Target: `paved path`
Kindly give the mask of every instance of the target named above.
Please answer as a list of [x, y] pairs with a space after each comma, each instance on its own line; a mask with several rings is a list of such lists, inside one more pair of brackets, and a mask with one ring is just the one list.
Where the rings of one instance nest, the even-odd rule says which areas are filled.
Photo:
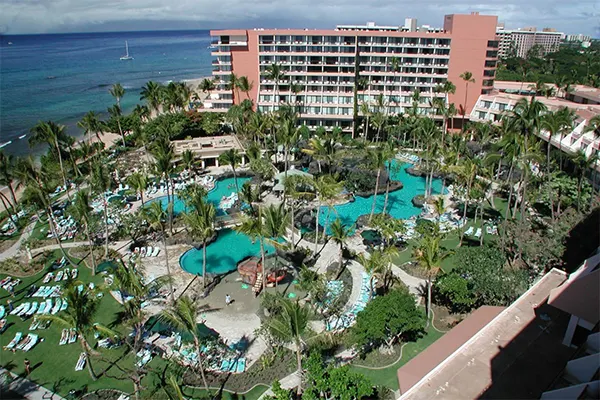
[[[56, 400], [64, 400], [64, 398], [37, 384], [27, 379], [20, 377], [1, 368], [0, 369], [0, 375], [2, 384], [1, 387], [0, 392], [4, 392], [7, 389], [22, 396], [27, 399], [34, 400], [47, 400], [51, 399]], [[12, 382], [8, 386], [8, 388], [4, 385], [5, 381], [5, 374], [9, 373], [13, 378]], [[0, 397], [0, 398], [4, 398], [5, 394]]]
[[4, 261], [4, 260], [12, 258], [18, 255], [22, 242], [28, 239], [32, 233], [34, 228], [36, 224], [36, 220], [27, 226], [26, 227], [21, 235], [17, 240], [11, 247], [0, 253], [0, 261]]
[[401, 280], [408, 288], [410, 293], [415, 295], [420, 296], [422, 292], [421, 287], [426, 287], [426, 280], [412, 276], [396, 265], [392, 265], [392, 270], [393, 274]]

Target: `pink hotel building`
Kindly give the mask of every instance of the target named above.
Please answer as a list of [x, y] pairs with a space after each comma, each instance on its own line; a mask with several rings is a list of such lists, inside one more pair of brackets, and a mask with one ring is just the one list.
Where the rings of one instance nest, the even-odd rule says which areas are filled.
[[[358, 103], [374, 103], [377, 96], [383, 93], [391, 113], [401, 113], [412, 105], [411, 94], [417, 89], [421, 96], [419, 111], [424, 114], [433, 113], [429, 103], [432, 97], [444, 97], [443, 93], [436, 93], [433, 88], [449, 79], [456, 87], [456, 93], [447, 99], [459, 109], [465, 107], [468, 116], [479, 96], [492, 91], [498, 55], [498, 41], [496, 35], [497, 16], [469, 15], [445, 15], [443, 29], [383, 26], [369, 23], [365, 26], [339, 26], [330, 30], [286, 29], [222, 30], [211, 31], [214, 61], [213, 72], [217, 85], [203, 106], [208, 110], [223, 111], [247, 98], [245, 93], [228, 90], [229, 75], [246, 76], [253, 86], [248, 96], [260, 111], [273, 110], [285, 102], [302, 104], [300, 115], [301, 122], [312, 128], [323, 126], [327, 128], [338, 126], [346, 130], [352, 130], [353, 112], [353, 86], [357, 74], [369, 84], [358, 92]], [[273, 62], [281, 65], [285, 75], [285, 81], [279, 82], [277, 91], [275, 82], [267, 78], [266, 70]], [[459, 76], [466, 71], [472, 72], [475, 82], [467, 85]], [[290, 92], [289, 83], [294, 83], [302, 89], [299, 93]], [[393, 57], [399, 60], [399, 69], [394, 71], [390, 64]]]

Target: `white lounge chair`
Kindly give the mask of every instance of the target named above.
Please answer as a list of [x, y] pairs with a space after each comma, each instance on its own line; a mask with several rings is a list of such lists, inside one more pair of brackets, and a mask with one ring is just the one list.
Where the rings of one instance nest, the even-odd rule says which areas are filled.
[[29, 340], [22, 349], [25, 352], [27, 352], [33, 348], [37, 343], [39, 338], [38, 335], [29, 333], [31, 334], [28, 334], [29, 338]]
[[480, 228], [478, 228], [475, 234], [476, 239], [477, 238], [480, 238], [482, 234], [482, 229]]
[[75, 371], [81, 371], [85, 367], [86, 361], [86, 356], [84, 352], [82, 352], [77, 362], [75, 367]]
[[159, 252], [160, 254], [160, 248], [156, 247], [155, 247], [153, 252], [152, 253], [152, 257], [154, 257], [158, 256]]
[[472, 226], [468, 228], [466, 232], [465, 230], [465, 235], [469, 236], [473, 235], [474, 231], [474, 226], [473, 228]]
[[15, 347], [21, 339], [23, 334], [21, 333], [23, 332], [18, 332], [14, 335], [16, 336], [12, 339], [10, 343], [5, 346], [6, 349], [11, 349], [15, 348]]

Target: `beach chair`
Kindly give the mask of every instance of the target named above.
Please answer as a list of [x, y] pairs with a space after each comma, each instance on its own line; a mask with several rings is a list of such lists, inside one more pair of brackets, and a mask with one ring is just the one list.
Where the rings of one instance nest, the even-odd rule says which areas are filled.
[[53, 307], [53, 303], [51, 299], [47, 299], [45, 303], [45, 308], [43, 314], [49, 314]]
[[83, 351], [80, 355], [75, 367], [75, 371], [82, 371], [85, 366], [86, 362], [86, 356], [84, 352]]
[[0, 307], [0, 319], [3, 319], [6, 314], [6, 310], [4, 306], [2, 304]]
[[474, 229], [472, 226], [467, 229], [464, 234], [468, 236], [470, 236], [474, 233]]
[[74, 279], [76, 279], [78, 275], [78, 269], [73, 269], [71, 272], [71, 277]]
[[75, 329], [73, 328], [71, 328], [69, 332], [69, 335], [68, 344], [70, 344], [74, 343], [77, 339], [77, 333]]
[[23, 334], [21, 333], [23, 332], [18, 332], [14, 335], [16, 336], [5, 346], [5, 349], [13, 349], [21, 339]]
[[45, 302], [41, 302], [38, 308], [37, 312], [38, 316], [40, 314], [44, 314], [45, 312], [46, 306], [46, 302], [44, 301]]
[[60, 308], [60, 311], [63, 311], [67, 309], [68, 305], [68, 303], [66, 299], [62, 299], [62, 304]]
[[152, 252], [152, 257], [154, 257], [158, 256], [158, 255], [160, 252], [160, 248], [156, 247], [155, 246], [153, 253]]
[[64, 271], [62, 271], [62, 270], [58, 272], [54, 280], [56, 282], [57, 282], [61, 281], [63, 277]]
[[39, 339], [38, 335], [29, 333], [31, 334], [28, 334], [29, 340], [27, 343], [22, 349], [24, 352], [28, 352], [30, 350], [36, 345]]
[[37, 310], [38, 308], [38, 302], [33, 302], [31, 306], [27, 312], [23, 315], [26, 317], [32, 316]]
[[67, 343], [69, 335], [69, 330], [67, 329], [63, 329], [61, 335], [60, 342], [59, 340], [59, 345], [64, 345]]
[[44, 285], [45, 284], [49, 283], [49, 282], [54, 276], [55, 275], [51, 272], [50, 272], [46, 274], [43, 280]]
[[60, 298], [58, 298], [55, 302], [54, 306], [51, 310], [50, 313], [53, 315], [57, 314], [59, 312], [62, 305], [62, 302]]
[[24, 303], [22, 308], [21, 309], [16, 315], [20, 317], [24, 316], [28, 311], [31, 306], [32, 305], [28, 302], [26, 303]]
[[480, 228], [478, 228], [475, 234], [476, 239], [477, 238], [480, 238], [482, 234], [482, 229]]

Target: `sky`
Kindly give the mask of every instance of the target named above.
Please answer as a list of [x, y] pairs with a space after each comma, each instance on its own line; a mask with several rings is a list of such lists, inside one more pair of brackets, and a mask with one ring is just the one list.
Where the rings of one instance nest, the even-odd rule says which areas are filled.
[[600, 39], [600, 0], [590, 0], [412, 0], [254, 0], [21, 0], [0, 0], [0, 34], [87, 32], [106, 31], [235, 28], [331, 28], [338, 24], [363, 24], [370, 20], [382, 25], [403, 25], [405, 17], [418, 18], [418, 25], [425, 24], [438, 27], [442, 25], [444, 14], [478, 12], [482, 14], [497, 15], [507, 28], [536, 26], [540, 29], [544, 27], [551, 27], [563, 32], [576, 34], [581, 33]]

